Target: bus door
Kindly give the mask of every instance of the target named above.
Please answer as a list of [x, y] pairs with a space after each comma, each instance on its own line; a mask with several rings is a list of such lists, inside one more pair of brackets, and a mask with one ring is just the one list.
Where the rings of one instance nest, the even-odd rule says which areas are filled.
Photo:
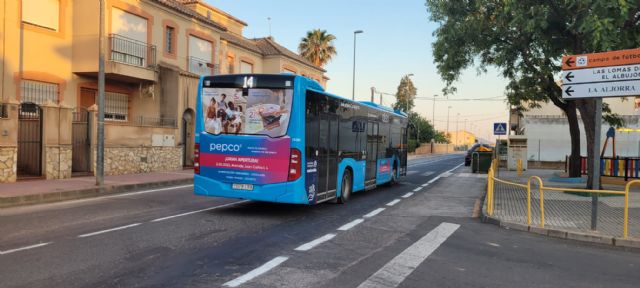
[[318, 133], [319, 138], [318, 145], [318, 152], [317, 159], [318, 163], [317, 167], [318, 171], [318, 190], [317, 190], [319, 198], [321, 193], [328, 191], [328, 178], [329, 144], [329, 126], [328, 115], [324, 113], [320, 113], [319, 129]]
[[372, 122], [367, 122], [367, 135], [366, 166], [365, 185], [368, 186], [374, 184], [376, 179], [377, 159], [378, 133], [378, 123]]

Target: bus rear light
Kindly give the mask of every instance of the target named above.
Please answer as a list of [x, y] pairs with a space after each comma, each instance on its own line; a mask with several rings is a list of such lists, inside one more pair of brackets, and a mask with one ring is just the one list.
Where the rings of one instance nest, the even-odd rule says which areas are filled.
[[196, 174], [200, 174], [200, 147], [199, 143], [196, 143], [194, 149], [194, 173]]
[[289, 168], [288, 181], [293, 181], [298, 179], [301, 175], [301, 154], [300, 150], [293, 148], [291, 150]]

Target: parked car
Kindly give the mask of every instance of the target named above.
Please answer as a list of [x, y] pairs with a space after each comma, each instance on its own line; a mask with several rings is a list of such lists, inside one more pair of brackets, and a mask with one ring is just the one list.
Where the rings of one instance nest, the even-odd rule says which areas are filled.
[[476, 143], [468, 150], [466, 154], [464, 164], [465, 162], [465, 166], [469, 166], [471, 165], [471, 161], [472, 155], [474, 152], [491, 152], [493, 151], [493, 147], [487, 144], [484, 144]]

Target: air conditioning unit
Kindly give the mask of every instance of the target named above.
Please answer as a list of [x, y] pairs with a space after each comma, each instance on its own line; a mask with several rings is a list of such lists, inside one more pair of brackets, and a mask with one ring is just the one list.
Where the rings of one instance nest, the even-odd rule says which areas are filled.
[[155, 96], [155, 85], [153, 84], [140, 84], [140, 95], [141, 97], [145, 97], [154, 98]]

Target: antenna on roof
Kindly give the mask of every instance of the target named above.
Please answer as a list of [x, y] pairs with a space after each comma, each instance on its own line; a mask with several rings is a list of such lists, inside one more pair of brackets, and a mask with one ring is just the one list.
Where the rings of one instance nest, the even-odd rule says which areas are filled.
[[271, 24], [271, 17], [267, 17], [269, 30], [269, 37], [272, 37]]

